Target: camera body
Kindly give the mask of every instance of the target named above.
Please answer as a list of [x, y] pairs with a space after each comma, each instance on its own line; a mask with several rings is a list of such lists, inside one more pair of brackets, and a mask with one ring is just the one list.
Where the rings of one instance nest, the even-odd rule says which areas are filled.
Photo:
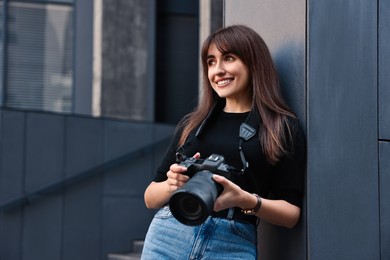
[[225, 163], [223, 155], [213, 154], [206, 159], [187, 158], [179, 153], [177, 156], [180, 161], [180, 165], [186, 167], [187, 169], [186, 173], [190, 178], [187, 183], [173, 193], [169, 201], [170, 210], [175, 218], [183, 224], [195, 226], [203, 223], [212, 212], [216, 198], [221, 194], [223, 187], [212, 179], [213, 174], [221, 175], [231, 180], [233, 176], [232, 175], [239, 172], [233, 167]]
[[196, 159], [192, 157], [188, 158], [185, 158], [179, 165], [183, 166], [187, 168], [187, 172], [185, 174], [189, 176], [190, 177], [192, 177], [198, 172], [205, 170], [221, 175], [229, 179], [231, 178], [231, 175], [234, 168], [224, 163], [225, 159], [222, 155], [215, 154], [211, 154], [208, 158], [204, 159]]

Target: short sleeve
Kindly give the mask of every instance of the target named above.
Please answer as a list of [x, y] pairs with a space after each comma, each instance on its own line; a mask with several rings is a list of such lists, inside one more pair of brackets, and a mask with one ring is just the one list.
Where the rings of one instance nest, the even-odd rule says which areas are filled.
[[168, 171], [171, 165], [176, 162], [176, 154], [177, 148], [182, 131], [182, 129], [176, 129], [175, 133], [167, 150], [161, 163], [157, 169], [155, 177], [153, 179], [154, 182], [161, 182], [166, 180], [167, 178], [166, 174]]
[[306, 163], [306, 149], [304, 136], [297, 120], [290, 120], [289, 122], [292, 135], [292, 140], [287, 148], [287, 154], [285, 154], [275, 166], [272, 173], [272, 181], [270, 193], [270, 198], [285, 200], [290, 203], [299, 207], [302, 207], [304, 190]]

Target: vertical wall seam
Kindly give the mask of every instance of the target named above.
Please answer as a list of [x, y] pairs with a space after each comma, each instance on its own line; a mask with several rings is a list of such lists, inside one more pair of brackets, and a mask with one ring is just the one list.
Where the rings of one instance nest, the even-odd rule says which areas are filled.
[[[23, 154], [22, 153], [23, 158], [22, 159], [23, 163], [22, 170], [22, 195], [26, 193], [26, 171], [27, 155], [26, 157], [27, 151], [27, 145], [28, 137], [27, 139], [28, 131], [28, 121], [27, 119], [29, 114], [27, 112], [23, 112], [23, 144], [22, 148]], [[27, 200], [27, 203], [21, 204], [20, 209], [20, 215], [21, 213], [20, 222], [20, 242], [19, 240], [20, 246], [19, 244], [20, 250], [20, 260], [24, 259], [23, 254], [24, 251], [23, 248], [24, 235], [25, 211], [28, 202]]]
[[380, 88], [380, 54], [380, 30], [381, 26], [380, 19], [380, 0], [376, 0], [377, 8], [377, 26], [376, 30], [377, 34], [376, 36], [377, 44], [376, 56], [377, 66], [377, 81], [376, 90], [377, 98], [377, 113], [376, 117], [377, 121], [377, 139], [378, 137], [377, 144], [377, 178], [378, 184], [377, 182], [378, 195], [377, 193], [378, 199], [378, 227], [379, 245], [378, 243], [379, 251], [379, 258], [382, 259], [382, 249], [381, 240], [382, 242], [381, 233], [381, 188], [380, 183], [381, 185], [380, 178], [380, 141], [379, 142], [380, 134], [380, 111], [379, 107], [380, 103], [380, 96], [379, 92]]
[[[309, 53], [308, 49], [309, 45], [309, 0], [305, 0], [305, 19], [306, 17], [305, 24], [305, 62], [304, 66], [305, 66], [304, 70], [305, 74], [305, 90], [306, 107], [305, 111], [306, 131], [306, 158], [308, 154], [308, 145], [309, 127]], [[305, 211], [306, 217], [305, 230], [306, 234], [305, 245], [306, 259], [309, 259], [310, 242], [309, 239], [309, 210], [308, 195], [309, 191], [308, 186], [309, 188], [308, 182], [309, 178], [307, 168], [308, 160], [306, 159], [306, 213]]]
[[[99, 219], [99, 228], [98, 226], [99, 232], [98, 238], [99, 244], [99, 255], [102, 260], [103, 258], [104, 247], [103, 242], [103, 238], [104, 210], [104, 188], [105, 172], [103, 172], [97, 176], [100, 187], [100, 201], [99, 205], [100, 209], [99, 210], [100, 214]], [[105, 155], [107, 139], [107, 125], [108, 121], [102, 119], [100, 120], [102, 129], [102, 134], [103, 138], [101, 138], [102, 142], [102, 152], [101, 150], [102, 161], [105, 162], [106, 160]]]
[[[61, 189], [60, 192], [62, 199], [62, 203], [61, 226], [60, 228], [61, 232], [60, 255], [60, 259], [66, 259], [64, 258], [65, 231], [65, 226], [66, 220], [65, 222], [66, 214], [66, 204], [67, 188], [64, 184], [64, 186], [61, 193]], [[63, 120], [62, 119], [63, 129], [63, 146], [62, 173], [62, 179], [65, 180], [66, 178], [67, 147], [67, 141], [68, 117], [64, 116], [62, 116]]]

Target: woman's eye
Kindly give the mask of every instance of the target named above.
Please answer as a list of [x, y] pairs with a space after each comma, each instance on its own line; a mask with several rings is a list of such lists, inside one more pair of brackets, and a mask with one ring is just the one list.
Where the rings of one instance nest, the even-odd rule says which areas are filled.
[[207, 62], [208, 66], [211, 66], [215, 64], [215, 61], [214, 60], [210, 60], [208, 61]]
[[226, 56], [225, 60], [228, 61], [234, 61], [235, 60], [233, 56]]

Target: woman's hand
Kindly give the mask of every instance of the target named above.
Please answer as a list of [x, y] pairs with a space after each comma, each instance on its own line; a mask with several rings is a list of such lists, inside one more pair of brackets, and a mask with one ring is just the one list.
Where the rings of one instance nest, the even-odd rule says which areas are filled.
[[[168, 186], [168, 191], [172, 193], [181, 187], [189, 180], [189, 176], [188, 176], [184, 174], [187, 170], [187, 168], [176, 163], [170, 166], [170, 170], [167, 173], [167, 180], [166, 182]], [[196, 153], [193, 157], [194, 158], [199, 159], [200, 157], [200, 153]]]
[[235, 207], [240, 207], [241, 198], [245, 192], [245, 191], [240, 188], [239, 186], [222, 176], [215, 174], [213, 176], [214, 181], [222, 185], [224, 190], [221, 194], [216, 200], [214, 204], [214, 211], [220, 211], [228, 208]]
[[[298, 222], [300, 215], [300, 208], [283, 200], [273, 200], [262, 198], [262, 203], [260, 209], [257, 213], [256, 216], [261, 218], [272, 224], [283, 226], [289, 228], [293, 228]], [[222, 185], [224, 189], [220, 196], [216, 200], [214, 204], [214, 211], [219, 211], [233, 207], [238, 207], [242, 209], [253, 209], [257, 203], [257, 198], [252, 194], [246, 191], [242, 190], [239, 186], [222, 176], [214, 174], [212, 179]]]
[[178, 164], [171, 164], [170, 169], [167, 173], [167, 180], [166, 182], [168, 186], [168, 191], [171, 193], [175, 191], [179, 188], [183, 186], [188, 180], [189, 178], [188, 176], [184, 174], [187, 170], [187, 168]]
[[[148, 208], [160, 208], [166, 204], [169, 200], [172, 193], [173, 192], [184, 185], [188, 181], [189, 177], [183, 173], [187, 172], [187, 168], [175, 163], [171, 165], [169, 170], [166, 175], [167, 175], [167, 180], [160, 182], [151, 182], [145, 191], [144, 196], [145, 203]], [[199, 160], [200, 156], [200, 153], [196, 153], [193, 157]]]

